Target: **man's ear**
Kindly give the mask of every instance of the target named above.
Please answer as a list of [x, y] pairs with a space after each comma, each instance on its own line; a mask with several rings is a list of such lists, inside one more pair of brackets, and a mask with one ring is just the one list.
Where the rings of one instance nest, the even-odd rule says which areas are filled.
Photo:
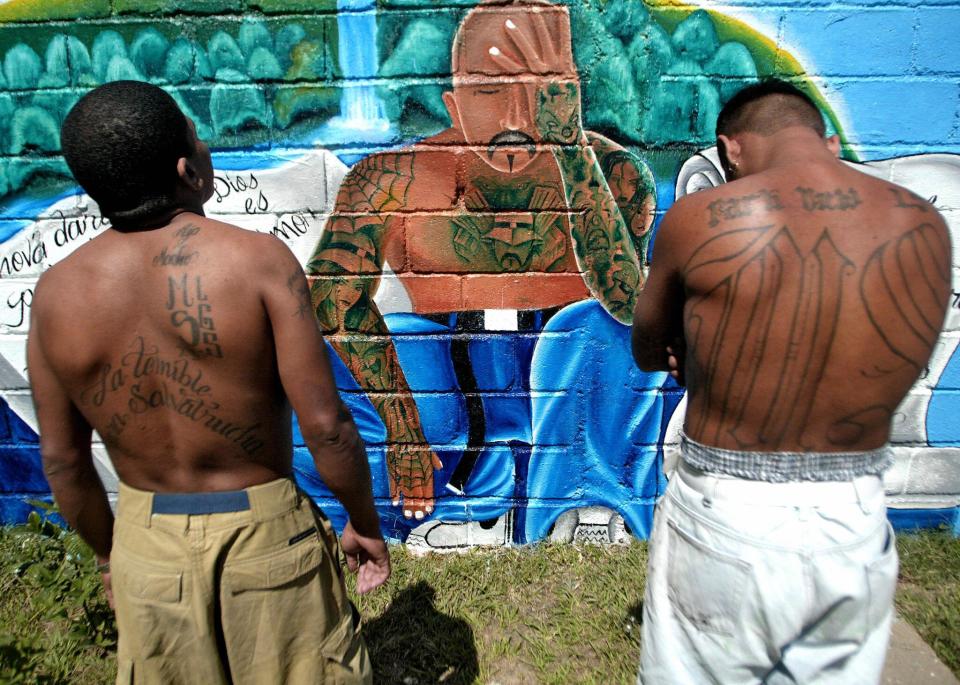
[[826, 144], [832, 155], [839, 158], [841, 153], [841, 147], [839, 137], [837, 134], [835, 134], [826, 138]]
[[717, 142], [718, 154], [727, 180], [733, 180], [736, 170], [739, 165], [741, 150], [739, 142], [723, 134], [717, 135]]
[[177, 162], [177, 170], [178, 176], [184, 184], [194, 191], [199, 191], [203, 189], [204, 183], [202, 176], [196, 170], [191, 162], [186, 157], [180, 157]]
[[451, 124], [453, 128], [462, 132], [463, 131], [456, 99], [452, 91], [447, 91], [442, 94], [442, 98], [451, 119]]

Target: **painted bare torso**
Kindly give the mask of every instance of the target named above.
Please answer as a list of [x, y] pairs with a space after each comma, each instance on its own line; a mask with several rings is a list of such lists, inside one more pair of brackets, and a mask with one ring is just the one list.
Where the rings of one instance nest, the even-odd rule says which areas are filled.
[[[629, 318], [636, 291], [642, 284], [641, 260], [656, 203], [653, 176], [642, 161], [602, 136], [584, 133], [576, 126], [573, 137], [559, 146], [538, 148], [527, 166], [513, 174], [496, 170], [481, 157], [487, 151], [471, 148], [453, 128], [410, 148], [371, 155], [355, 164], [341, 185], [334, 212], [306, 269], [311, 281], [312, 300], [320, 327], [375, 407], [386, 427], [388, 442], [386, 461], [392, 497], [432, 501], [434, 470], [440, 462], [428, 446], [389, 332], [373, 298], [388, 265], [400, 280], [418, 313], [441, 313], [482, 309], [543, 309], [595, 297], [622, 323]], [[557, 91], [572, 101], [579, 100], [576, 87]]]
[[388, 220], [385, 259], [398, 275], [418, 314], [483, 309], [539, 309], [564, 305], [591, 296], [579, 271], [571, 242], [569, 211], [565, 204], [562, 180], [552, 155], [542, 153], [521, 173], [509, 177], [492, 170], [470, 150], [442, 148], [438, 151], [411, 157], [407, 211]]

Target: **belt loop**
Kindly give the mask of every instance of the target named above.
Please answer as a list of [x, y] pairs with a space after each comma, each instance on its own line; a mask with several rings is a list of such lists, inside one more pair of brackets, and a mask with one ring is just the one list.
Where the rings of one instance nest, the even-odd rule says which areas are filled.
[[857, 498], [857, 502], [863, 514], [867, 515], [871, 514], [871, 509], [863, 490], [863, 484], [862, 477], [856, 477], [851, 481]]
[[153, 508], [153, 504], [154, 492], [146, 492], [145, 505], [143, 513], [143, 526], [146, 528], [151, 528], [152, 524]]
[[245, 491], [247, 494], [252, 521], [258, 523], [264, 521], [260, 500], [255, 489], [253, 488], [246, 488]]

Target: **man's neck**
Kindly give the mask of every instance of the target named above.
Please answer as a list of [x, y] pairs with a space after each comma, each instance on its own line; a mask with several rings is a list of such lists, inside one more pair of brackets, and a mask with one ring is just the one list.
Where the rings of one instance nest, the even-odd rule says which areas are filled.
[[821, 137], [811, 130], [804, 128], [790, 128], [771, 136], [767, 155], [763, 167], [765, 171], [788, 166], [837, 163], [837, 159], [826, 145]]
[[129, 221], [121, 221], [114, 219], [111, 222], [113, 229], [123, 233], [130, 233], [154, 230], [166, 227], [175, 222], [179, 217], [189, 214], [204, 216], [202, 206], [197, 207], [189, 206], [183, 206], [148, 218]]

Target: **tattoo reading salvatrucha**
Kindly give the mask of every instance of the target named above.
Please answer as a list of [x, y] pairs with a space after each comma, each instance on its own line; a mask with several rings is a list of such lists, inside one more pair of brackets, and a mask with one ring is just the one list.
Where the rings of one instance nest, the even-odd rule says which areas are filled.
[[897, 207], [918, 210], [922, 212], [929, 212], [933, 201], [932, 199], [929, 204], [915, 197], [911, 193], [895, 188], [889, 188], [890, 192], [894, 195], [894, 199]]
[[849, 188], [845, 191], [839, 188], [828, 191], [818, 191], [811, 188], [801, 187], [795, 187], [796, 192], [800, 194], [803, 207], [806, 211], [819, 211], [823, 210], [836, 211], [846, 211], [858, 207], [863, 202], [854, 188]]
[[[121, 357], [119, 366], [115, 368], [109, 363], [104, 364], [96, 381], [81, 393], [80, 401], [100, 408], [109, 394], [123, 390], [128, 391], [127, 412], [116, 412], [110, 417], [105, 437], [108, 441], [117, 440], [133, 415], [140, 415], [157, 408], [166, 408], [235, 443], [249, 455], [253, 456], [265, 443], [254, 435], [261, 424], [242, 425], [225, 420], [218, 413], [221, 407], [212, 397], [212, 389], [203, 379], [203, 369], [192, 367], [187, 359], [172, 360], [163, 357], [156, 346], [149, 346], [142, 336], [137, 336], [132, 343], [133, 349]], [[160, 387], [147, 388], [143, 380], [160, 377]]]
[[777, 192], [764, 189], [758, 192], [734, 198], [719, 199], [712, 202], [707, 206], [710, 213], [709, 226], [713, 227], [721, 222], [752, 215], [758, 206], [764, 211], [772, 211], [784, 208]]
[[168, 297], [166, 307], [171, 313], [171, 323], [182, 331], [182, 350], [197, 358], [208, 356], [222, 358], [223, 354], [211, 314], [211, 306], [208, 302], [208, 297], [203, 291], [200, 276], [191, 277], [186, 273], [178, 278], [168, 276]]
[[193, 259], [198, 253], [198, 251], [186, 252], [187, 242], [200, 231], [200, 227], [193, 224], [186, 224], [178, 229], [174, 234], [176, 241], [173, 246], [169, 248], [165, 246], [161, 249], [160, 253], [153, 258], [152, 262], [154, 266], [173, 266], [180, 267], [189, 265]]

